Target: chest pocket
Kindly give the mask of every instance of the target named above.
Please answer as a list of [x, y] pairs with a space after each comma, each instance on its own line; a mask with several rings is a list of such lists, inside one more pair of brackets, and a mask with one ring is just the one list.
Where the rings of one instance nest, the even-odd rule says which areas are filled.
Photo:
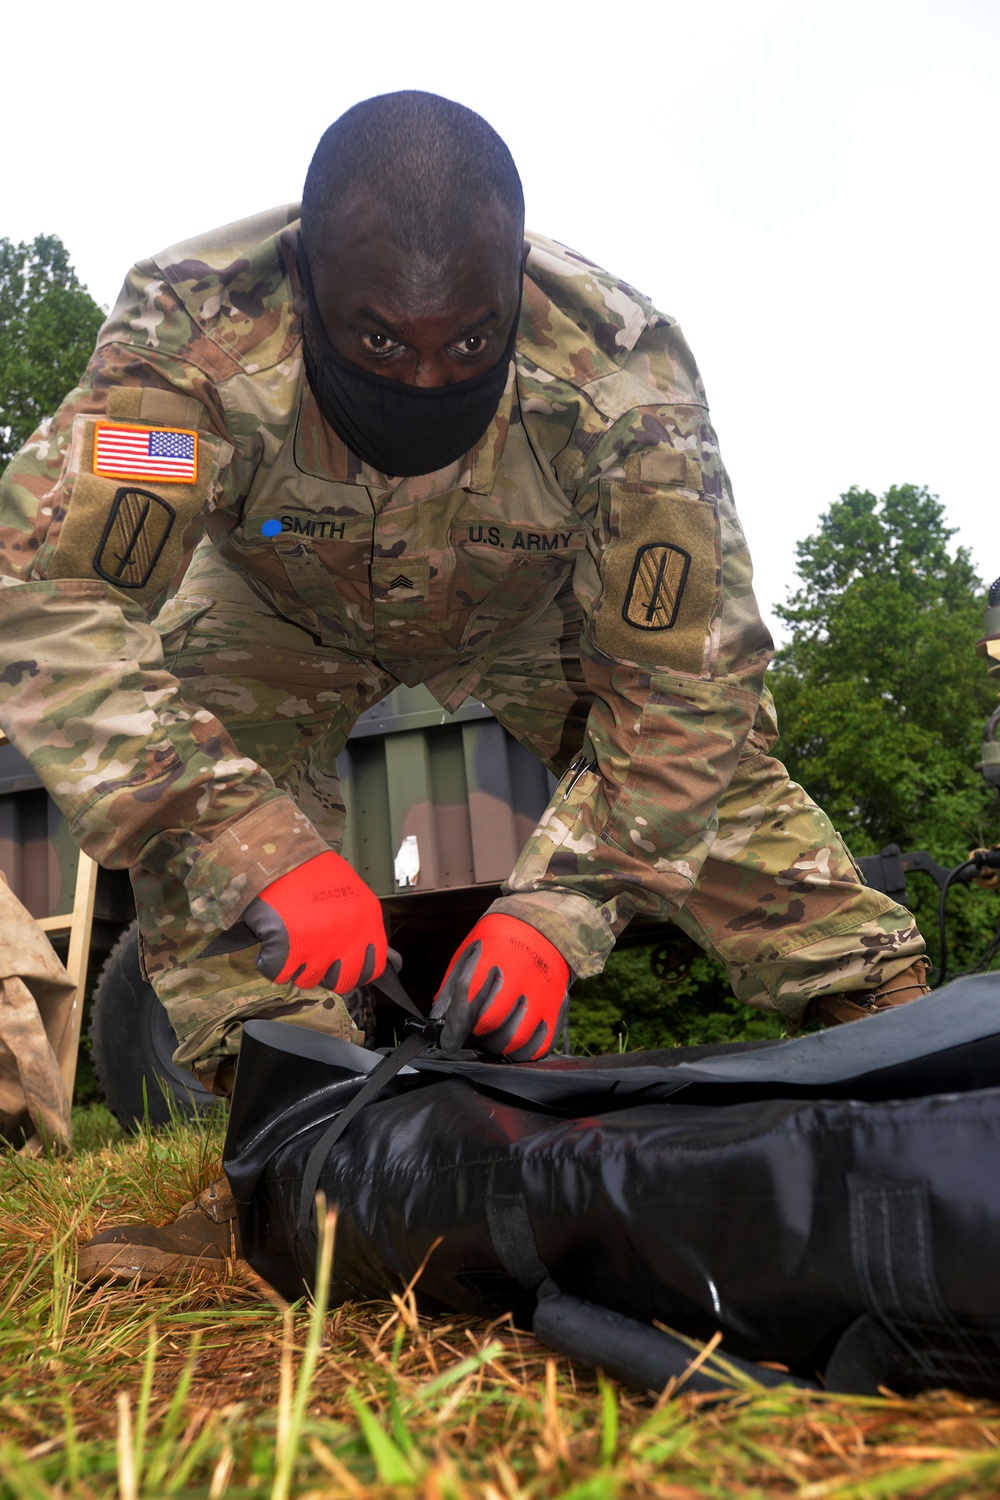
[[343, 504], [307, 509], [304, 503], [285, 505], [263, 500], [247, 510], [241, 527], [220, 549], [254, 578], [255, 585], [285, 617], [297, 621], [327, 645], [342, 645], [369, 621], [369, 572], [373, 548], [371, 511], [354, 510]]
[[574, 562], [585, 546], [585, 531], [577, 522], [543, 529], [537, 526], [461, 520], [455, 522], [450, 536], [455, 559], [454, 598], [466, 621], [461, 639], [461, 650], [484, 649], [491, 639], [514, 631], [541, 615], [570, 577]]

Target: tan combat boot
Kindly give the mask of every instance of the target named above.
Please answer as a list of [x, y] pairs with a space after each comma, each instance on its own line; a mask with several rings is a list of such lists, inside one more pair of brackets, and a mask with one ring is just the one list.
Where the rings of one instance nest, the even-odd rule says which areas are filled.
[[929, 962], [924, 958], [918, 958], [906, 969], [889, 980], [877, 991], [835, 994], [815, 997], [807, 1007], [802, 1020], [809, 1022], [819, 1020], [827, 1027], [849, 1023], [910, 1002], [930, 992], [925, 980]]
[[179, 1211], [176, 1220], [160, 1227], [143, 1224], [110, 1228], [92, 1237], [79, 1251], [78, 1279], [85, 1282], [137, 1281], [141, 1284], [183, 1281], [193, 1275], [221, 1272], [241, 1254], [235, 1205], [227, 1180], [223, 1175]]

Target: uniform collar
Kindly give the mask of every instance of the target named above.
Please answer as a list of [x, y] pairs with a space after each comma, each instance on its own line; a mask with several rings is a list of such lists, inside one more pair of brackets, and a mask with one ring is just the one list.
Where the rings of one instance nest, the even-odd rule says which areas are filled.
[[489, 494], [493, 491], [511, 422], [519, 420], [516, 395], [516, 378], [513, 367], [501, 402], [486, 432], [473, 449], [462, 458], [430, 475], [411, 476], [402, 480], [381, 473], [356, 456], [323, 419], [303, 372], [295, 435], [295, 463], [301, 472], [331, 482], [353, 484], [373, 489], [392, 490], [405, 483], [410, 493], [417, 492], [425, 499], [455, 489], [466, 489], [474, 493]]

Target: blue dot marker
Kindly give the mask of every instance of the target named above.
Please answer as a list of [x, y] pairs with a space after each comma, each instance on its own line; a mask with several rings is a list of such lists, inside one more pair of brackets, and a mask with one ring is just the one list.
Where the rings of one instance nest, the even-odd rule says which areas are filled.
[[261, 526], [261, 532], [263, 536], [268, 537], [276, 536], [281, 532], [282, 528], [281, 522], [276, 519], [268, 519], [263, 522]]

